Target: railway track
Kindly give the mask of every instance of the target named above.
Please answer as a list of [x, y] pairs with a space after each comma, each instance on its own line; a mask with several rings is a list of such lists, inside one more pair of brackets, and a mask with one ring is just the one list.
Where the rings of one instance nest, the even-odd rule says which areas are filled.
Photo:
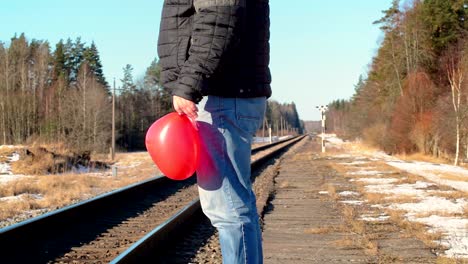
[[[141, 263], [141, 259], [149, 258], [163, 252], [167, 245], [190, 227], [190, 223], [195, 223], [202, 220], [195, 177], [192, 177], [185, 181], [172, 181], [162, 176], [129, 186], [68, 207], [4, 228], [0, 230], [0, 245], [4, 253], [1, 258], [3, 263]], [[252, 168], [254, 169], [301, 138], [293, 138], [261, 147], [252, 150]]]

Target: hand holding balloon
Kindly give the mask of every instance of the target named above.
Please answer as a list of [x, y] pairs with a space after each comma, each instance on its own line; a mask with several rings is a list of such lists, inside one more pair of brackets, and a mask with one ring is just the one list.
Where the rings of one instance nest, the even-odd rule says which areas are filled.
[[145, 141], [146, 147], [151, 157], [163, 174], [169, 178], [176, 180], [183, 180], [193, 175], [198, 165], [199, 141], [199, 137], [197, 132], [189, 118], [185, 115], [180, 115], [174, 112], [166, 115], [159, 119], [151, 125], [147, 132]]

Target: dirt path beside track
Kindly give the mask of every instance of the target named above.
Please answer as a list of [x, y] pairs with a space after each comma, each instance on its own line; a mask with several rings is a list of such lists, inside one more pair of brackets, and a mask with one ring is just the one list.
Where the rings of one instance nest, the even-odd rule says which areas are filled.
[[332, 156], [320, 155], [319, 145], [311, 139], [293, 152], [289, 152], [282, 160], [275, 181], [275, 191], [271, 198], [264, 219], [263, 234], [265, 263], [392, 263], [436, 263], [437, 258], [430, 248], [391, 218], [381, 221], [365, 221], [361, 219], [362, 215], [370, 214], [376, 216], [384, 214], [383, 210], [369, 205], [344, 201], [338, 193], [345, 191], [357, 194], [359, 186], [334, 169], [332, 165], [339, 161]]

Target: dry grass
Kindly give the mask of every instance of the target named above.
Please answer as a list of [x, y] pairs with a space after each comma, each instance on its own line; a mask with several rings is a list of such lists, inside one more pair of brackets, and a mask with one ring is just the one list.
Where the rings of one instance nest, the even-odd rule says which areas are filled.
[[454, 200], [462, 198], [466, 198], [468, 197], [468, 193], [461, 191], [449, 190], [451, 191], [443, 191], [442, 190], [432, 193], [432, 195], [448, 199]]
[[338, 162], [334, 162], [329, 164], [331, 167], [341, 175], [343, 175], [345, 177], [351, 177], [346, 173], [350, 170], [345, 165], [337, 163]]
[[[354, 210], [360, 210], [360, 207], [348, 208], [344, 207], [343, 212], [346, 223], [346, 228], [356, 234], [356, 238], [348, 237], [336, 242], [340, 245], [352, 247], [358, 245], [369, 254], [373, 253], [378, 255], [379, 263], [402, 263], [400, 259], [396, 257], [383, 255], [372, 242], [378, 236], [380, 231], [375, 231], [371, 224], [365, 222], [362, 224], [355, 220], [357, 212]], [[402, 230], [401, 237], [416, 238], [437, 252], [442, 252], [447, 249], [438, 243], [442, 240], [443, 234], [439, 232], [436, 233], [428, 232], [428, 227], [422, 223], [412, 222], [408, 221], [405, 217], [406, 212], [386, 209], [386, 213], [390, 218], [385, 226], [398, 230]], [[428, 181], [424, 177], [400, 171], [383, 162], [370, 161], [365, 164], [358, 164], [351, 166], [335, 162], [331, 164], [333, 168], [346, 178], [356, 179], [370, 177], [366, 175], [350, 175], [349, 172], [368, 169], [369, 170], [392, 172], [377, 176], [380, 178], [386, 178], [390, 177], [400, 179], [394, 184], [413, 184], [419, 181]], [[364, 197], [367, 204], [379, 204], [384, 205], [392, 203], [414, 203], [421, 200], [417, 197], [410, 195], [392, 197], [392, 194], [372, 193], [367, 192], [365, 187], [366, 183], [354, 182], [358, 186], [358, 190]], [[453, 200], [468, 197], [468, 193], [460, 191], [454, 191], [450, 188], [442, 186], [434, 186], [427, 189], [432, 190], [431, 194]], [[416, 154], [417, 155], [399, 156], [400, 160], [423, 161], [435, 163], [451, 164], [445, 160], [432, 158], [433, 157]], [[468, 263], [468, 260], [439, 257], [436, 262], [442, 264], [457, 263]], [[447, 173], [441, 177], [444, 179], [460, 181], [467, 181], [467, 177], [454, 174]], [[352, 149], [360, 152], [373, 151], [373, 149], [359, 144], [353, 144]], [[456, 216], [460, 216], [460, 213], [456, 214], [446, 213], [438, 213], [438, 215]], [[462, 217], [468, 217], [468, 205], [462, 213]], [[420, 216], [427, 216], [423, 214]]]
[[8, 157], [12, 155], [16, 150], [16, 148], [4, 147], [0, 147], [0, 162], [6, 162], [8, 161]]
[[9, 184], [4, 184], [0, 190], [0, 197], [16, 196], [17, 195], [30, 193], [28, 194], [35, 194], [40, 192], [40, 191], [37, 186], [37, 184], [35, 178], [31, 177], [27, 179], [22, 179], [8, 183]]
[[371, 240], [371, 237], [367, 234], [366, 225], [364, 221], [356, 219], [359, 215], [355, 208], [350, 206], [345, 205], [341, 208], [346, 226], [342, 228], [355, 234], [351, 237], [347, 236], [341, 240], [335, 241], [336, 245], [345, 247], [346, 248], [352, 247], [355, 248], [363, 249], [367, 255], [378, 255], [378, 246], [376, 242]]
[[393, 264], [398, 263], [402, 263], [403, 264], [402, 259], [400, 257], [386, 254], [381, 254], [383, 255], [379, 255], [378, 262], [378, 264], [388, 264], [392, 263]]
[[313, 155], [314, 153], [312, 152], [308, 152], [310, 153], [304, 153], [301, 155], [294, 155], [292, 158], [293, 161], [309, 161], [314, 159], [314, 155]]
[[404, 195], [400, 194], [399, 196], [393, 196], [387, 199], [385, 199], [385, 202], [394, 204], [396, 203], [400, 204], [409, 203], [417, 203], [421, 201], [421, 198], [419, 198], [413, 195]]
[[416, 237], [421, 241], [427, 246], [434, 249], [441, 250], [443, 249], [441, 245], [435, 242], [440, 241], [442, 237], [442, 233], [438, 232], [432, 233], [427, 232], [427, 228], [424, 224], [415, 222], [411, 222], [405, 219], [403, 211], [393, 210], [387, 210], [387, 213], [390, 217], [391, 221], [397, 225], [401, 228], [406, 231], [408, 237]]
[[439, 174], [439, 177], [442, 179], [456, 181], [460, 181], [464, 182], [468, 180], [468, 177], [465, 175], [460, 175], [452, 173], [446, 172], [442, 173], [444, 174]]
[[333, 244], [340, 247], [347, 249], [362, 249], [361, 243], [360, 242], [358, 238], [354, 236], [350, 236], [348, 235], [342, 239], [334, 241]]
[[335, 186], [332, 184], [328, 184], [327, 186], [327, 190], [328, 194], [333, 200], [337, 200], [339, 199], [339, 195], [337, 194]]
[[464, 217], [468, 217], [468, 206], [465, 206], [463, 210], [463, 215]]
[[35, 152], [36, 157], [30, 156], [25, 156], [19, 160], [11, 164], [12, 171], [16, 174], [34, 175], [43, 174], [48, 172], [50, 168], [55, 168], [55, 161], [52, 154], [39, 151]]
[[[133, 183], [147, 179], [156, 175], [159, 172], [147, 153], [126, 153], [117, 155], [118, 167], [118, 177], [114, 177], [110, 176], [109, 169], [107, 174], [100, 173], [94, 174], [72, 174], [72, 173], [56, 175], [40, 175], [27, 177], [1, 185], [0, 192], [0, 197], [10, 197], [22, 195], [20, 199], [10, 199], [0, 202], [0, 221], [20, 214], [28, 210], [43, 209], [53, 209], [62, 207], [97, 195], [106, 192], [129, 185]], [[35, 199], [33, 195], [39, 196], [41, 199]]]
[[289, 182], [287, 181], [283, 181], [279, 184], [279, 188], [288, 188], [289, 186]]
[[51, 144], [43, 144], [35, 142], [26, 147], [17, 147], [16, 150], [20, 155], [20, 160], [12, 163], [12, 172], [16, 174], [35, 175], [42, 175], [48, 173], [67, 172], [71, 166], [78, 164], [85, 166], [92, 165], [100, 166], [101, 164], [95, 159], [91, 161], [89, 152], [83, 151], [76, 153], [67, 148], [65, 144], [61, 143]]
[[351, 151], [361, 153], [372, 152], [381, 151], [377, 148], [372, 146], [370, 146], [361, 142], [352, 142], [351, 144], [347, 144], [346, 147], [346, 149]]
[[378, 247], [378, 243], [374, 241], [372, 241], [365, 237], [365, 242], [363, 243], [365, 247], [364, 248], [366, 254], [369, 255], [375, 256], [376, 255], [379, 253]]
[[381, 204], [387, 196], [386, 194], [378, 193], [374, 193], [368, 192], [363, 194], [367, 203], [372, 204]]
[[397, 157], [397, 158], [405, 161], [421, 161], [435, 163], [446, 164], [450, 164], [450, 161], [449, 161], [445, 159], [439, 158], [432, 156], [426, 155], [422, 153], [413, 153], [411, 154], [398, 154], [394, 156]]
[[344, 220], [348, 223], [349, 223], [355, 220], [357, 216], [357, 212], [356, 211], [353, 207], [344, 205], [343, 208], [342, 213], [343, 211]]
[[431, 212], [424, 212], [416, 213], [415, 212], [414, 217], [419, 218], [424, 218], [429, 217], [435, 214], [438, 216], [443, 217], [464, 217], [463, 212], [459, 213], [460, 212], [453, 212], [441, 211], [437, 211], [437, 213]]
[[412, 174], [406, 172], [404, 173], [404, 177], [402, 176], [400, 177], [398, 182], [394, 183], [397, 184], [414, 184], [419, 181], [427, 181], [424, 177]]
[[[344, 246], [353, 245], [358, 245], [370, 255], [379, 255], [378, 247], [373, 240], [375, 235], [372, 230], [367, 230], [367, 226], [365, 222], [356, 219], [358, 214], [356, 207], [347, 206], [343, 206], [343, 213], [347, 228], [358, 236], [354, 239], [346, 238], [338, 243]], [[404, 236], [409, 237], [416, 237], [429, 247], [442, 250], [440, 246], [437, 242], [442, 237], [440, 233], [428, 233], [425, 225], [418, 223], [410, 222], [405, 219], [403, 211], [387, 210], [386, 214], [390, 216], [389, 222], [394, 224], [404, 231]], [[388, 194], [366, 192], [365, 185], [368, 185], [364, 182], [355, 182], [358, 187], [358, 191], [363, 194], [367, 204], [411, 203], [420, 201], [420, 199], [411, 195], [398, 196], [394, 197]], [[390, 177], [395, 178], [398, 172], [393, 168], [386, 164], [379, 162], [371, 162], [365, 166], [372, 166], [372, 170], [383, 171], [391, 171], [396, 173], [380, 175], [379, 177], [383, 178]], [[396, 184], [412, 184], [422, 179], [422, 177], [405, 173], [405, 178], [402, 177]], [[333, 167], [342, 174], [345, 175], [350, 171], [359, 169], [359, 166], [347, 166], [338, 164]], [[380, 263], [390, 263], [395, 259], [391, 257], [385, 259], [385, 255]], [[353, 178], [365, 178], [365, 176], [353, 175], [349, 175]]]
[[341, 247], [345, 249], [363, 249], [366, 254], [374, 256], [378, 254], [378, 246], [376, 242], [372, 241], [370, 241], [367, 237], [363, 236], [345, 236], [343, 239], [337, 240], [332, 243], [335, 245]]
[[319, 227], [317, 228], [311, 228], [304, 230], [304, 233], [307, 234], [325, 234], [336, 231], [339, 229], [335, 227]]
[[439, 256], [436, 260], [436, 264], [468, 264], [468, 259], [458, 259], [443, 257]]
[[348, 206], [344, 205], [342, 210], [344, 218], [349, 230], [356, 234], [363, 235], [366, 233], [365, 223], [363, 221], [356, 219], [360, 216], [359, 215], [355, 208], [350, 206]]

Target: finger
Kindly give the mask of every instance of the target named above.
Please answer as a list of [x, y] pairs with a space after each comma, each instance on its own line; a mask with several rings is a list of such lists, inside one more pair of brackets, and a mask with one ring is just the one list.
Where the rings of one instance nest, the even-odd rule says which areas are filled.
[[185, 112], [189, 118], [193, 119], [194, 121], [197, 117], [197, 112], [194, 111], [190, 109], [191, 110], [188, 110]]
[[187, 110], [186, 113], [189, 118], [193, 120], [195, 120], [197, 117], [198, 116], [196, 111], [193, 111], [191, 108]]
[[189, 120], [190, 120], [193, 127], [197, 132], [199, 130], [198, 125], [198, 121], [197, 123], [196, 119], [189, 118]]
[[183, 115], [184, 113], [184, 111], [178, 106], [176, 107], [175, 105], [174, 109], [179, 115]]

